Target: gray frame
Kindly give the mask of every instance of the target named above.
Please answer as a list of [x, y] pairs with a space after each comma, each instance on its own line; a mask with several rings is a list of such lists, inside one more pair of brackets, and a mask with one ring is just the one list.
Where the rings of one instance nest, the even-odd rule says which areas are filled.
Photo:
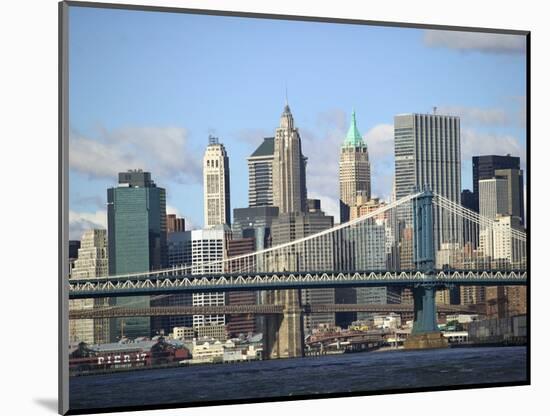
[[[58, 50], [59, 54], [58, 67], [59, 92], [58, 97], [59, 152], [58, 167], [59, 194], [58, 205], [58, 219], [59, 223], [58, 242], [59, 251], [58, 256], [58, 323], [59, 327], [58, 372], [58, 414], [76, 413], [69, 410], [69, 387], [68, 333], [68, 282], [64, 279], [68, 274], [68, 252], [69, 230], [68, 214], [69, 156], [69, 102], [68, 85], [69, 63], [68, 56], [69, 34], [69, 7], [84, 7], [177, 13], [287, 20], [395, 27], [488, 33], [522, 35], [526, 37], [526, 168], [530, 173], [530, 142], [531, 138], [530, 113], [530, 40], [531, 32], [527, 30], [510, 30], [506, 29], [440, 25], [321, 17], [226, 11], [126, 4], [73, 1], [61, 1], [58, 5], [58, 21], [59, 35]], [[531, 383], [530, 329], [531, 297], [530, 275], [528, 273], [527, 296], [527, 331], [528, 337], [527, 360], [527, 383], [508, 383], [456, 386], [446, 386], [431, 388], [417, 388], [401, 390], [350, 393], [322, 394], [296, 398], [279, 397], [266, 399], [230, 400], [223, 402], [184, 403], [169, 405], [151, 405], [128, 408], [89, 409], [78, 413], [105, 412], [207, 406], [226, 404], [249, 403], [361, 396], [411, 392], [467, 389], [492, 387], [509, 385], [514, 386]], [[526, 182], [526, 216], [531, 219], [531, 181], [529, 175]], [[531, 269], [530, 221], [526, 226], [527, 240], [527, 270]]]

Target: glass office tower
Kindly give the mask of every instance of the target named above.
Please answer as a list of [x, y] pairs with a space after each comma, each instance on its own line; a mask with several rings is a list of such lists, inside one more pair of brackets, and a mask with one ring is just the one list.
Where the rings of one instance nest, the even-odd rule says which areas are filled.
[[[119, 174], [118, 187], [108, 188], [108, 230], [109, 252], [109, 275], [116, 275], [154, 270], [166, 267], [167, 262], [166, 237], [166, 202], [165, 189], [157, 187], [151, 179], [150, 173], [139, 170], [133, 170]], [[151, 320], [148, 316], [135, 318], [114, 318], [111, 323], [111, 341], [116, 341], [123, 336], [130, 338], [152, 335]], [[121, 297], [112, 299], [112, 304], [119, 306], [150, 307], [150, 296], [140, 296], [138, 297]]]

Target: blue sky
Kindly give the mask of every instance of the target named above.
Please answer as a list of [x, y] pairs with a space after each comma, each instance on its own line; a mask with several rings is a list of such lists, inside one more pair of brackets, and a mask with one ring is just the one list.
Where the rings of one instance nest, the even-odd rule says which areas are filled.
[[166, 188], [168, 210], [183, 216], [196, 229], [203, 225], [201, 161], [209, 133], [218, 136], [227, 148], [230, 159], [232, 208], [247, 206], [248, 183], [246, 158], [261, 142], [263, 137], [273, 135], [284, 105], [286, 88], [296, 125], [301, 131], [304, 155], [308, 157], [307, 181], [309, 197], [319, 197], [326, 212], [337, 215], [338, 185], [338, 149], [347, 129], [352, 108], [356, 111], [359, 128], [369, 146], [375, 195], [388, 199], [393, 178], [393, 116], [400, 113], [429, 112], [437, 105], [438, 112], [462, 116], [462, 188], [471, 188], [471, 155], [510, 153], [521, 157], [525, 164], [525, 42], [522, 36], [500, 35], [366, 26], [71, 7], [69, 44], [70, 194], [70, 238], [77, 238], [85, 228], [106, 225], [106, 188], [116, 185], [116, 173], [135, 167], [150, 171], [156, 183]]

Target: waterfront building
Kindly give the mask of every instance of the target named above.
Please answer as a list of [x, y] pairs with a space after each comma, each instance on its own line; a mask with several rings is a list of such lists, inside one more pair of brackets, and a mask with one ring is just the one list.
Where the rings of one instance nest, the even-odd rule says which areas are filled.
[[249, 184], [248, 195], [249, 207], [273, 206], [273, 177], [274, 137], [266, 137], [260, 145], [250, 156], [247, 160], [248, 164]]
[[212, 338], [219, 341], [225, 341], [227, 338], [227, 327], [223, 324], [210, 324], [197, 326], [195, 327], [198, 339], [205, 338]]
[[362, 137], [357, 127], [355, 111], [353, 111], [351, 123], [344, 141], [340, 149], [339, 172], [340, 198], [340, 224], [350, 220], [350, 210], [356, 203], [356, 196], [360, 191], [367, 201], [371, 198], [371, 177], [369, 157], [367, 146]]
[[306, 184], [306, 158], [302, 155], [301, 140], [298, 129], [295, 127], [293, 116], [287, 103], [285, 107], [280, 119], [280, 124], [275, 133], [274, 144], [272, 173], [273, 201], [273, 205], [278, 207], [280, 214], [303, 212], [306, 210], [306, 201], [307, 197]]
[[[166, 200], [165, 189], [156, 186], [149, 173], [141, 170], [131, 170], [119, 174], [118, 186], [107, 189], [108, 211], [108, 259], [110, 275], [143, 272], [164, 268], [167, 264], [166, 229]], [[151, 335], [151, 319], [147, 317], [135, 317], [131, 318], [112, 318], [110, 326], [110, 337], [113, 342], [124, 336], [132, 338]], [[150, 307], [150, 296], [139, 296], [137, 297], [119, 297], [112, 300], [116, 306], [132, 305], [134, 307]]]
[[[86, 279], [104, 277], [108, 276], [108, 255], [106, 230], [102, 229], [91, 229], [84, 232], [78, 246], [77, 253], [70, 253], [75, 256], [74, 265], [71, 275], [71, 279]], [[77, 319], [75, 320], [69, 320], [69, 342], [84, 342], [88, 344], [109, 342], [109, 319]], [[108, 306], [108, 299], [103, 298], [99, 299], [87, 299], [69, 300], [69, 310], [77, 310], [99, 308]]]
[[398, 314], [392, 312], [388, 314], [375, 314], [373, 317], [373, 323], [375, 328], [390, 329], [399, 329], [401, 326], [401, 316]]
[[203, 159], [203, 182], [204, 204], [204, 214], [205, 228], [209, 228], [221, 224], [230, 224], [230, 216], [231, 212], [230, 205], [230, 183], [229, 160], [226, 150], [223, 144], [219, 143], [218, 138], [209, 135], [209, 143], [206, 149]]
[[[472, 159], [472, 168], [473, 190], [476, 208], [475, 211], [479, 212], [479, 181], [481, 180], [495, 178], [495, 170], [506, 169], [511, 169], [520, 170], [520, 158], [511, 156], [509, 154], [504, 156], [496, 155], [492, 155], [474, 156]], [[522, 185], [519, 189], [523, 189]], [[520, 216], [523, 217], [523, 212]]]
[[191, 340], [195, 338], [196, 334], [194, 328], [190, 327], [180, 326], [182, 327], [173, 327], [172, 337], [175, 339], [187, 340]]

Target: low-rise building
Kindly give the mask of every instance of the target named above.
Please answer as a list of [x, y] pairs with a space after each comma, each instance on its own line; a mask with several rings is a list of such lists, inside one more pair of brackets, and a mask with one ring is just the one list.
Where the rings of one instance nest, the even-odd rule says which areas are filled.
[[196, 333], [197, 337], [201, 338], [206, 337], [210, 337], [223, 342], [227, 339], [227, 331], [225, 325], [205, 325], [203, 326], [196, 327]]
[[195, 330], [191, 327], [174, 327], [172, 336], [174, 339], [191, 340], [195, 337]]

